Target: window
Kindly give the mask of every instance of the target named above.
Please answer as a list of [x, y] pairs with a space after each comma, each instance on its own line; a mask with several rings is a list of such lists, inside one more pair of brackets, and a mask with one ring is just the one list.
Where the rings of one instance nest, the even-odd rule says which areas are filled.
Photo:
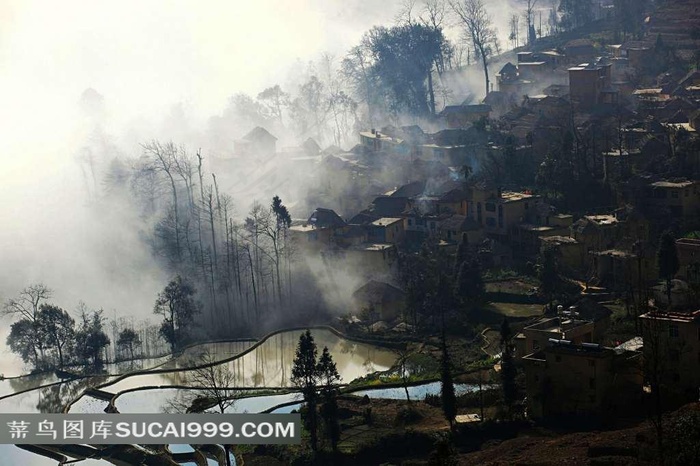
[[539, 350], [540, 348], [538, 340], [533, 340], [532, 344], [533, 350]]
[[588, 362], [588, 366], [591, 367], [595, 367], [595, 360], [591, 359], [589, 359]]
[[431, 221], [430, 224], [430, 229], [433, 229], [434, 230], [436, 226], [435, 222], [433, 221]]
[[669, 331], [669, 337], [674, 338], [678, 338], [679, 336], [679, 332], [678, 325], [674, 324], [670, 324], [668, 329]]
[[686, 189], [684, 191], [684, 196], [687, 197], [689, 196], [689, 191], [690, 190]]
[[539, 382], [539, 375], [535, 374], [537, 375], [534, 375], [534, 380], [535, 382]]
[[671, 362], [678, 362], [680, 359], [680, 354], [678, 350], [670, 350], [669, 354], [669, 358]]
[[413, 221], [412, 219], [408, 219], [408, 226], [412, 226], [413, 225]]
[[496, 205], [493, 203], [486, 203], [485, 206], [486, 211], [491, 212], [495, 212], [496, 210]]
[[496, 227], [496, 222], [495, 218], [491, 217], [488, 217], [486, 220], [486, 225], [489, 227]]
[[596, 387], [596, 379], [594, 378], [589, 378], [589, 389], [595, 389]]
[[528, 202], [525, 202], [524, 205], [524, 209], [527, 210], [529, 209], [529, 205]]
[[677, 199], [679, 198], [679, 194], [678, 190], [672, 190], [671, 193], [671, 198]]

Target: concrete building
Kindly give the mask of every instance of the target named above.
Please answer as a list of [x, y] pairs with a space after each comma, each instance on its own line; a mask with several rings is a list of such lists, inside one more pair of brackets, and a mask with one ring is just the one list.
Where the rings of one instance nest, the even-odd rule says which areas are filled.
[[542, 350], [550, 339], [565, 340], [577, 343], [589, 343], [593, 341], [595, 326], [593, 321], [579, 320], [574, 316], [562, 316], [543, 319], [534, 324], [526, 327], [515, 337], [516, 357], [521, 358], [529, 354]]
[[569, 84], [570, 98], [573, 103], [583, 108], [587, 108], [599, 104], [608, 103], [613, 104], [617, 103], [617, 91], [611, 87], [611, 63], [599, 62], [597, 63], [583, 63], [568, 69], [569, 75]]
[[692, 238], [681, 238], [676, 241], [676, 246], [680, 267], [678, 275], [682, 277], [687, 281], [693, 283], [700, 283], [700, 239]]
[[550, 339], [542, 349], [523, 357], [523, 363], [525, 367], [528, 415], [533, 419], [556, 418], [565, 418], [571, 416], [599, 418], [615, 414], [638, 405], [642, 392], [641, 353], [633, 351], [616, 350], [591, 343], [577, 344], [567, 340]]
[[[498, 189], [474, 189], [469, 215], [476, 219], [477, 223], [483, 226], [486, 233], [506, 238], [514, 226], [526, 220], [530, 215], [530, 210], [535, 211], [538, 205], [543, 202], [541, 196], [532, 194], [528, 192], [502, 192]], [[535, 223], [540, 223], [535, 219]]]
[[[653, 311], [640, 316], [642, 324], [643, 349], [646, 372], [645, 376], [648, 381], [656, 376], [666, 390], [670, 390], [692, 399], [697, 400], [700, 387], [700, 311], [689, 313]], [[649, 372], [654, 370], [658, 372], [654, 374]]]
[[663, 209], [668, 210], [672, 217], [687, 220], [698, 216], [700, 208], [700, 192], [699, 188], [700, 182], [696, 181], [667, 181], [665, 180], [652, 183], [646, 188], [646, 201], [650, 206]]

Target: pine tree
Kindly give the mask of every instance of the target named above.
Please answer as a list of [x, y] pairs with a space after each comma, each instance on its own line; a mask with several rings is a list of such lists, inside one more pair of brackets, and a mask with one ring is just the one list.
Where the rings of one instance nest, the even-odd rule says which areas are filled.
[[329, 352], [328, 348], [324, 347], [323, 351], [318, 363], [317, 368], [323, 402], [321, 409], [321, 413], [326, 427], [326, 431], [334, 451], [336, 451], [338, 442], [340, 439], [340, 428], [338, 415], [337, 394], [337, 384], [341, 379], [332, 357]]
[[299, 388], [307, 405], [307, 412], [306, 423], [309, 430], [312, 450], [317, 451], [317, 415], [316, 411], [317, 399], [318, 370], [317, 361], [317, 348], [310, 331], [306, 330], [300, 337], [297, 347], [292, 369], [292, 375], [291, 380], [292, 384]]
[[450, 428], [453, 428], [456, 415], [456, 398], [453, 379], [451, 372], [451, 364], [446, 342], [443, 333], [442, 342], [441, 373], [441, 399], [443, 412], [450, 425]]

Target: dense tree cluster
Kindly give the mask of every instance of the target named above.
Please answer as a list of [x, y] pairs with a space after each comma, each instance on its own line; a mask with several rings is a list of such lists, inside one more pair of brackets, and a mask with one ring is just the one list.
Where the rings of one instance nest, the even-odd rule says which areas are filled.
[[178, 318], [187, 322], [195, 311], [173, 311], [171, 304], [176, 301], [187, 309], [195, 304], [183, 304], [184, 295], [191, 297], [198, 291], [197, 310], [203, 311], [202, 328], [222, 333], [254, 324], [266, 313], [283, 302], [290, 306], [292, 299], [292, 266], [294, 258], [289, 232], [292, 217], [279, 196], [274, 196], [268, 206], [254, 202], [247, 216], [241, 217], [234, 215], [235, 208], [232, 197], [220, 190], [216, 174], [205, 176], [202, 153], [191, 154], [176, 144], [153, 141], [143, 145], [143, 155], [131, 165], [118, 164], [110, 169], [109, 188], [127, 198], [147, 222], [155, 225], [150, 242], [152, 250], [175, 279], [176, 284], [165, 289], [156, 305], [156, 313], [165, 316], [165, 323], [159, 332], [174, 349], [187, 337], [179, 333], [187, 329], [185, 325], [179, 326]]
[[42, 284], [36, 284], [28, 287], [21, 291], [18, 297], [6, 301], [3, 310], [4, 314], [20, 317], [10, 326], [10, 333], [7, 338], [7, 343], [11, 350], [19, 355], [27, 363], [40, 370], [54, 367], [61, 368], [70, 364], [89, 365], [98, 368], [105, 362], [105, 349], [110, 343], [110, 339], [104, 331], [102, 311], [89, 312], [83, 309], [80, 318], [80, 325], [76, 327], [76, 322], [67, 311], [55, 305], [43, 302], [51, 297], [51, 290]]

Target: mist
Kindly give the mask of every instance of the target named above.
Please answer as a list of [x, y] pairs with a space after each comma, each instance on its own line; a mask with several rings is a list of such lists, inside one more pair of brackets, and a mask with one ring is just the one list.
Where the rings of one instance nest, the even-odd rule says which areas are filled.
[[[73, 313], [81, 300], [91, 309], [104, 308], [108, 317], [115, 315], [151, 319], [154, 299], [170, 276], [160, 267], [145, 239], [153, 225], [143, 222], [127, 203], [101, 197], [104, 173], [112, 157], [135, 158], [142, 152], [140, 144], [156, 139], [182, 144], [191, 155], [200, 148], [206, 160], [217, 155], [250, 128], [224, 127], [225, 138], [217, 144], [209, 139], [212, 119], [224, 114], [231, 96], [240, 92], [254, 95], [273, 84], [280, 84], [289, 90], [297, 89], [311, 62], [326, 54], [340, 60], [371, 26], [394, 24], [402, 3], [380, 4], [367, 0], [352, 2], [311, 0], [298, 1], [266, 0], [251, 3], [213, 2], [204, 7], [193, 1], [176, 1], [163, 5], [133, 1], [103, 4], [87, 1], [53, 3], [7, 0], [0, 3], [0, 85], [3, 169], [0, 173], [0, 259], [0, 299], [5, 300], [29, 284], [41, 281], [55, 291], [51, 301]], [[250, 180], [245, 166], [234, 176], [221, 175], [222, 190], [233, 195], [237, 218], [243, 217], [254, 200], [266, 204], [275, 193], [292, 202], [294, 218], [305, 218], [310, 213], [301, 201], [304, 186], [293, 186], [299, 174], [288, 175], [284, 183], [254, 189], [241, 183]], [[481, 69], [473, 67], [451, 80], [454, 102], [481, 93]], [[518, 2], [501, 1], [488, 5], [501, 38], [507, 34], [506, 24]], [[301, 143], [291, 133], [281, 133], [278, 148]], [[84, 96], [87, 89], [99, 97], [97, 107], [86, 108]], [[360, 283], [350, 270], [341, 282], [349, 287]], [[458, 41], [459, 31], [452, 27], [447, 36]], [[1, 342], [10, 322], [3, 320]]]

